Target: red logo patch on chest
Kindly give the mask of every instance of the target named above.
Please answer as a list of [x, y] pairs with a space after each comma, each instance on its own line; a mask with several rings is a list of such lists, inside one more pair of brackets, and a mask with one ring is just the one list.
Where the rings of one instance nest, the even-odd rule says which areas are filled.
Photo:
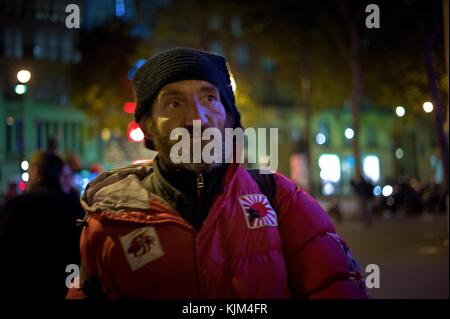
[[243, 210], [246, 221], [248, 228], [253, 229], [264, 227], [278, 227], [276, 213], [270, 204], [266, 196], [262, 194], [247, 194], [239, 197], [239, 201]]

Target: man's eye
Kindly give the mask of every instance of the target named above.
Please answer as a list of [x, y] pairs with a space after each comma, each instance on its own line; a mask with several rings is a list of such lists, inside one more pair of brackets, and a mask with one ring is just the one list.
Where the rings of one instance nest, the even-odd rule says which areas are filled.
[[207, 99], [209, 102], [213, 102], [217, 101], [217, 97], [213, 95], [209, 95], [208, 94]]
[[181, 105], [180, 104], [180, 103], [176, 101], [173, 101], [171, 102], [167, 105], [171, 108], [176, 108]]

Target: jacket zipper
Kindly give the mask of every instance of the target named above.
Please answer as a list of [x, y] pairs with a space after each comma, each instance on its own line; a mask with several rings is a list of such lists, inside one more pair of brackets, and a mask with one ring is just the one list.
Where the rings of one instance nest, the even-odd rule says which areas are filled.
[[202, 190], [204, 187], [204, 181], [203, 176], [204, 175], [201, 174], [197, 175], [197, 196], [200, 197], [201, 195]]
[[197, 198], [196, 209], [195, 214], [199, 215], [202, 208], [202, 194], [204, 187], [204, 179], [202, 174], [198, 174], [200, 175], [197, 175]]
[[[197, 273], [197, 277], [199, 285], [200, 293], [201, 296], [204, 296], [205, 291], [204, 284], [204, 275], [201, 267], [200, 264], [198, 256], [198, 238], [196, 235], [195, 246], [196, 255]], [[197, 198], [196, 209], [195, 214], [200, 214], [200, 211], [202, 203], [202, 193], [204, 186], [204, 179], [202, 174], [198, 174], [200, 175], [197, 175]]]

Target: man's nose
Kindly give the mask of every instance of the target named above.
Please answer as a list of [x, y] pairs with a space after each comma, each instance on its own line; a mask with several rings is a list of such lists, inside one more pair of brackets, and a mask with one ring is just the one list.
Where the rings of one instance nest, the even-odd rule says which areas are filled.
[[199, 120], [203, 123], [207, 123], [208, 120], [206, 114], [207, 109], [201, 103], [198, 99], [192, 99], [190, 103], [189, 104], [189, 110], [186, 115], [185, 119], [186, 125], [192, 125], [193, 121], [195, 120]]

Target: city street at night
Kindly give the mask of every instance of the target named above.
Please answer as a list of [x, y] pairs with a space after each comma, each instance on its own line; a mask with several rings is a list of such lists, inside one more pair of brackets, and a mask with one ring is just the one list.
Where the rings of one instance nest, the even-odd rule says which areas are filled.
[[442, 214], [437, 216], [408, 217], [385, 219], [378, 219], [369, 227], [363, 226], [359, 222], [347, 221], [337, 225], [337, 230], [346, 240], [352, 250], [355, 257], [359, 260], [361, 268], [365, 269], [368, 264], [377, 264], [380, 269], [380, 288], [369, 289], [369, 293], [372, 298], [393, 298], [397, 299], [414, 298], [448, 298], [449, 292], [449, 271], [448, 226], [446, 215]]
[[170, 310], [178, 318], [275, 318], [278, 310], [298, 309], [304, 318], [302, 303], [324, 309], [315, 299], [347, 300], [337, 304], [356, 314], [353, 304], [371, 307], [378, 303], [403, 303], [399, 300], [435, 299], [434, 304], [449, 298], [449, 0], [69, 0], [0, 0], [0, 308], [11, 299], [58, 300], [78, 310], [98, 300], [146, 300], [147, 309]]

